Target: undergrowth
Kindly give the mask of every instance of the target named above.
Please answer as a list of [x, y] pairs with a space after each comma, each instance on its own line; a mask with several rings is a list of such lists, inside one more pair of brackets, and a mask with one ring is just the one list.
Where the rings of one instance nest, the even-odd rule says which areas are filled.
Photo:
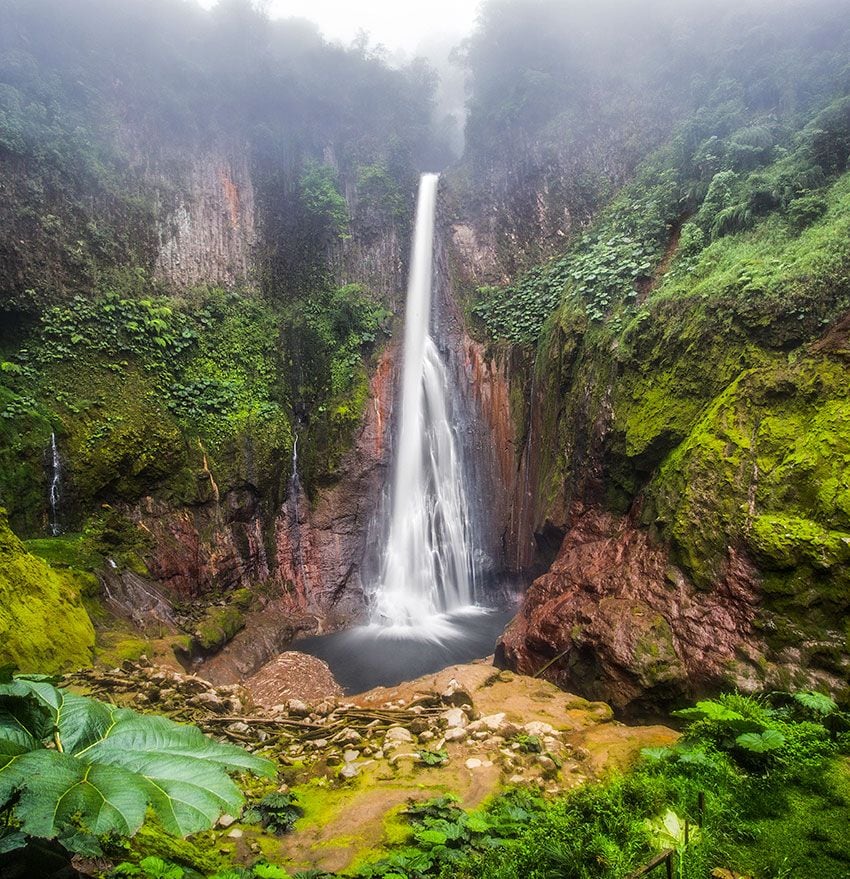
[[[850, 804], [850, 718], [822, 693], [771, 693], [757, 698], [730, 693], [676, 713], [686, 724], [681, 740], [673, 747], [646, 749], [632, 771], [584, 786], [553, 801], [530, 789], [510, 789], [474, 811], [465, 811], [452, 795], [409, 804], [402, 816], [408, 827], [407, 839], [359, 866], [352, 875], [358, 879], [620, 879], [633, 873], [659, 853], [672, 849], [677, 879], [745, 875], [768, 879], [787, 879], [791, 876], [846, 879], [850, 862], [850, 843], [846, 836], [846, 818]], [[109, 875], [196, 879], [200, 874], [175, 865], [155, 863], [158, 872], [147, 872], [143, 861], [138, 868], [127, 865]], [[255, 866], [216, 873], [215, 879], [290, 875], [260, 860]], [[298, 804], [288, 795], [270, 805], [283, 808], [288, 822]], [[295, 879], [328, 879], [336, 874], [317, 870], [294, 873]]]

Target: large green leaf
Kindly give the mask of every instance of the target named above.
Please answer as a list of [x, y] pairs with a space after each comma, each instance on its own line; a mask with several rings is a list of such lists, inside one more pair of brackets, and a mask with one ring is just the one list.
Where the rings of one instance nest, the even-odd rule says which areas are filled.
[[738, 712], [730, 709], [717, 702], [710, 700], [705, 700], [697, 703], [695, 707], [673, 711], [674, 716], [680, 717], [691, 720], [706, 720], [718, 722], [727, 722], [742, 721], [746, 719]]
[[175, 723], [165, 718], [143, 715], [57, 689], [47, 679], [19, 678], [0, 687], [0, 804], [8, 802], [15, 792], [21, 793], [14, 812], [25, 834], [46, 838], [65, 837], [80, 822], [86, 831], [97, 835], [112, 831], [131, 836], [141, 826], [147, 807], [151, 807], [167, 830], [182, 836], [211, 826], [223, 812], [239, 813], [244, 799], [227, 773], [242, 770], [261, 775], [273, 775], [274, 764], [234, 746], [213, 741], [195, 727]]
[[736, 739], [736, 743], [746, 750], [756, 753], [764, 753], [778, 749], [784, 746], [786, 740], [783, 734], [777, 730], [773, 729], [768, 729], [760, 733], [747, 733], [740, 735]]
[[15, 810], [23, 831], [32, 836], [53, 838], [78, 815], [85, 816], [85, 825], [90, 832], [97, 835], [114, 831], [126, 836], [135, 833], [143, 822], [147, 801], [143, 784], [138, 777], [127, 771], [116, 767], [85, 764], [71, 756], [55, 751], [42, 749], [23, 756], [7, 770], [17, 775], [18, 787], [23, 792]]

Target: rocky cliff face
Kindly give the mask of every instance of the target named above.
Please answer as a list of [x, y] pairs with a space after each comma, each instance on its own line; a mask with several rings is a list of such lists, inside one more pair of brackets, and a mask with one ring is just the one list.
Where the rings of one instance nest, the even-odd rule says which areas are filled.
[[756, 624], [760, 597], [759, 578], [755, 567], [744, 557], [733, 553], [723, 579], [709, 592], [697, 590], [671, 561], [668, 548], [653, 539], [631, 519], [579, 505], [571, 511], [571, 525], [551, 570], [536, 580], [527, 593], [523, 609], [504, 633], [497, 650], [497, 662], [529, 674], [536, 673], [562, 686], [573, 685], [590, 695], [605, 695], [617, 709], [640, 709], [695, 695], [732, 682], [744, 689], [759, 685], [758, 665], [765, 662], [765, 644]]
[[[249, 280], [255, 269], [255, 249], [257, 241], [254, 188], [249, 166], [249, 150], [247, 144], [242, 143], [194, 155], [173, 205], [158, 221], [159, 245], [155, 263], [155, 272], [158, 277], [179, 288], [203, 283], [230, 286]], [[165, 179], [153, 183], [166, 184]]]
[[[276, 509], [271, 498], [261, 496], [255, 486], [245, 485], [188, 507], [177, 507], [148, 496], [127, 511], [152, 539], [146, 561], [153, 576], [176, 597], [183, 600], [224, 593], [246, 587], [262, 593], [269, 604], [266, 613], [276, 617], [280, 637], [271, 640], [249, 663], [256, 667], [281, 648], [296, 629], [331, 630], [362, 618], [366, 604], [362, 571], [370, 523], [376, 513], [387, 470], [395, 372], [395, 346], [389, 346], [381, 356], [370, 385], [370, 398], [361, 427], [340, 468], [342, 478], [310, 499], [296, 480], [289, 481], [289, 494]], [[254, 626], [245, 640], [257, 638]]]
[[[827, 196], [835, 207], [817, 227], [765, 236], [764, 226], [740, 240], [766, 242], [758, 265], [770, 265], [753, 285], [747, 252], [721, 240], [696, 274], [680, 240], [681, 218], [669, 224], [653, 272], [624, 294], [638, 304], [611, 317], [587, 308], [595, 286], [578, 295], [569, 282], [534, 351], [525, 356], [501, 343], [468, 346], [502, 483], [493, 491], [508, 559], [517, 569], [547, 562], [547, 549], [557, 555], [551, 569], [530, 588], [522, 611], [498, 647], [501, 662], [631, 710], [699, 694], [720, 687], [822, 687], [846, 695], [850, 674], [846, 640], [849, 525], [845, 496], [847, 432], [837, 422], [847, 408], [847, 249], [836, 223], [846, 198], [846, 174]], [[498, 261], [496, 251], [477, 230], [488, 223], [487, 217], [454, 225], [454, 276], [462, 289], [486, 282]], [[793, 288], [801, 303], [793, 308], [785, 300]]]

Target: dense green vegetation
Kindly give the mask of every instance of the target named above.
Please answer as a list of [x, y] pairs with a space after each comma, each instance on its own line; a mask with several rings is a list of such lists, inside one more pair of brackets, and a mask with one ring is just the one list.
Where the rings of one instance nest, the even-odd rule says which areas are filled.
[[[406, 234], [418, 166], [444, 161], [445, 151], [431, 131], [433, 76], [422, 62], [392, 70], [363, 42], [349, 48], [326, 44], [313, 26], [299, 21], [271, 21], [249, 0], [222, 2], [209, 14], [182, 0], [140, 4], [134, 0], [85, 0], [71, 8], [57, 0], [6, 0], [0, 47], [0, 180], [4, 193], [0, 241], [0, 415], [0, 495], [19, 534], [43, 534], [46, 515], [45, 451], [55, 431], [66, 470], [62, 528], [79, 528], [98, 502], [132, 501], [151, 493], [172, 504], [195, 503], [246, 484], [256, 489], [268, 511], [283, 500], [294, 426], [311, 422], [302, 446], [303, 481], [309, 490], [337, 476], [338, 464], [363, 413], [368, 383], [368, 359], [388, 326], [390, 291], [340, 283], [334, 262], [346, 240], [367, 248], [382, 235]], [[253, 265], [226, 288], [176, 289], [155, 262], [180, 208], [195, 197], [197, 166], [187, 156], [214, 163], [244, 158], [254, 191], [246, 195], [229, 176], [224, 184], [233, 223], [241, 222], [249, 194], [255, 203]]]
[[[105, 856], [104, 875], [175, 879], [288, 879], [263, 847], [225, 846], [210, 828], [225, 809], [267, 841], [288, 833], [303, 812], [296, 792], [243, 778], [248, 808], [230, 773], [273, 774], [274, 766], [186, 727], [74, 695], [37, 675], [92, 663], [96, 624], [106, 617], [93, 572], [104, 567], [148, 577], [153, 538], [135, 519], [143, 502], [159, 517], [179, 511], [198, 533], [198, 556], [235, 522], [256, 524], [251, 553], [273, 547], [298, 435], [300, 477], [310, 499], [338, 477], [368, 400], [370, 371], [391, 331], [417, 174], [449, 159], [432, 126], [434, 75], [421, 61], [394, 70], [364, 40], [349, 49], [330, 45], [307, 23], [271, 21], [248, 0], [222, 0], [211, 14], [179, 0], [0, 0], [0, 500], [9, 512], [0, 514], [0, 659], [33, 675], [0, 678], [0, 859], [52, 856]], [[574, 501], [626, 514], [669, 550], [671, 588], [711, 593], [739, 560], [759, 591], [753, 626], [766, 651], [728, 662], [729, 678], [830, 689], [843, 706], [850, 691], [850, 383], [850, 28], [842, 2], [565, 3], [558, 0], [489, 0], [474, 34], [461, 49], [470, 88], [466, 154], [447, 176], [448, 220], [470, 223], [493, 257], [465, 294], [474, 334], [513, 357], [516, 434], [531, 443], [535, 526], [560, 529]], [[637, 767], [552, 800], [530, 789], [512, 790], [469, 812], [448, 797], [408, 805], [386, 847], [359, 858], [351, 875], [367, 879], [618, 879], [671, 847], [679, 878], [844, 879], [850, 872], [850, 719], [830, 697], [806, 691], [718, 697], [677, 713], [685, 733], [677, 746], [646, 751]], [[253, 203], [249, 267], [225, 280], [178, 285], [157, 260], [195, 191], [199, 161], [210, 175], [222, 177], [233, 229]], [[192, 607], [182, 653], [214, 653], [242, 630], [257, 598], [251, 589], [232, 589], [212, 607]], [[47, 540], [51, 434], [62, 457], [61, 537]], [[410, 755], [423, 773], [448, 763], [448, 751], [437, 744]], [[242, 160], [250, 181], [237, 183], [220, 168]], [[515, 740], [532, 754], [543, 749], [538, 736]]]
[[[141, 5], [133, 0], [82, 0], [71, 7], [57, 0], [4, 0], [0, 52], [0, 176], [4, 185], [0, 262], [5, 280], [1, 302], [30, 312], [65, 291], [77, 292], [96, 287], [118, 266], [154, 267], [159, 223], [186, 193], [187, 151], [201, 153], [211, 141], [251, 146], [266, 233], [267, 262], [303, 271], [302, 261], [328, 240], [310, 238], [318, 229], [327, 235], [340, 225], [345, 209], [332, 192], [320, 160], [331, 153], [340, 172], [353, 181], [379, 162], [407, 195], [418, 164], [439, 163], [444, 152], [431, 135], [432, 76], [421, 64], [393, 72], [363, 44], [347, 49], [326, 44], [314, 27], [302, 21], [270, 22], [249, 0], [226, 0], [211, 14], [184, 0], [159, 0]], [[150, 154], [154, 167], [146, 171], [138, 155]], [[275, 276], [275, 283], [292, 284], [294, 279]], [[277, 234], [287, 228], [294, 236]]]
[[[725, 673], [803, 684], [814, 666], [847, 692], [846, 635], [849, 617], [846, 497], [846, 314], [850, 306], [850, 201], [850, 83], [844, 61], [850, 32], [837, 4], [825, 2], [807, 6], [746, 4], [734, 13], [721, 3], [711, 11], [652, 4], [634, 82], [656, 81], [658, 87], [636, 97], [630, 84], [610, 84], [606, 120], [631, 118], [631, 136], [622, 142], [603, 130], [584, 131], [577, 119], [597, 126], [598, 110], [585, 100], [608, 76], [622, 76], [622, 62], [606, 54], [618, 45], [620, 18], [609, 34], [593, 36], [606, 20], [603, 7], [586, 12], [546, 3], [534, 4], [536, 23], [519, 21], [519, 5], [493, 3], [471, 48], [474, 94], [466, 175], [489, 174], [525, 147], [491, 135], [502, 113], [520, 114], [519, 139], [534, 131], [534, 166], [517, 197], [553, 198], [571, 217], [561, 221], [562, 238], [526, 255], [553, 258], [525, 271], [512, 271], [513, 282], [470, 290], [470, 311], [488, 340], [520, 352], [533, 405], [515, 408], [519, 436], [532, 436], [538, 459], [535, 524], [562, 519], [574, 500], [633, 515], [670, 550], [670, 560], [696, 588], [709, 592], [722, 583], [734, 559], [743, 559], [764, 596], [754, 625], [766, 648], [761, 663], [733, 660]], [[559, 154], [565, 126], [576, 126], [589, 150], [581, 167], [598, 186], [590, 200], [556, 191], [571, 154]], [[494, 36], [541, 25], [545, 20], [552, 45], [538, 61], [519, 36], [507, 72], [496, 62]], [[598, 58], [555, 51], [574, 42], [569, 21], [599, 49]], [[766, 664], [787, 650], [802, 650], [792, 668], [769, 671]], [[529, 83], [518, 103], [506, 80]], [[690, 25], [669, 45], [664, 36], [685, 20]], [[632, 162], [615, 149], [638, 147]], [[547, 72], [539, 78], [517, 75], [533, 69]], [[594, 166], [597, 157], [608, 161], [608, 172]], [[622, 25], [640, 29], [625, 12]], [[497, 251], [499, 267], [512, 267]], [[565, 57], [577, 65], [568, 76]], [[691, 50], [690, 64], [678, 51]]]
[[[81, 593], [98, 588], [89, 575], [75, 569], [56, 570], [36, 556], [30, 554], [9, 528], [5, 510], [0, 507], [0, 665], [12, 664], [27, 671], [55, 672], [70, 666], [88, 665], [91, 661], [95, 635], [91, 622], [81, 602]], [[62, 626], [57, 628], [51, 622], [57, 619], [62, 619]]]
[[[464, 811], [451, 796], [410, 803], [403, 813], [403, 838], [346, 874], [364, 879], [417, 879], [484, 876], [488, 879], [568, 877], [621, 879], [652, 859], [657, 852], [673, 849], [676, 875], [682, 879], [741, 874], [776, 879], [811, 873], [829, 879], [845, 877], [850, 859], [845, 830], [850, 798], [850, 719], [824, 694], [804, 691], [792, 694], [775, 693], [757, 698], [729, 694], [677, 712], [687, 726], [680, 741], [670, 748], [645, 749], [642, 760], [631, 771], [585, 786], [553, 801], [530, 789], [512, 789], [471, 812]], [[177, 879], [290, 876], [283, 867], [259, 859], [252, 867], [218, 867], [216, 872], [195, 869], [191, 856], [173, 859], [148, 855], [121, 864], [108, 875]], [[252, 801], [243, 820], [261, 821], [270, 833], [286, 833], [300, 813], [296, 797], [277, 793]], [[296, 879], [329, 879], [335, 874], [319, 871], [295, 872]]]
[[[839, 190], [830, 195], [830, 186], [845, 169], [850, 151], [850, 100], [841, 98], [820, 109], [799, 133], [774, 121], [754, 122], [750, 111], [739, 101], [729, 101], [724, 94], [722, 102], [701, 110], [697, 117], [680, 126], [671, 143], [653, 155], [565, 256], [521, 276], [512, 286], [484, 288], [474, 311], [483, 319], [491, 335], [518, 343], [536, 343], [546, 319], [563, 300], [578, 303], [595, 322], [614, 312], [618, 331], [628, 315], [644, 319], [637, 303], [655, 290], [660, 274], [671, 268], [668, 286], [652, 298], [692, 295], [699, 284], [701, 292], [723, 284], [722, 275], [705, 276], [717, 270], [718, 247], [709, 252], [700, 267], [698, 257], [711, 244], [763, 225], [769, 216], [782, 218], [768, 226], [757, 261], [773, 274], [774, 282], [789, 285], [788, 269], [797, 268], [796, 277], [807, 277], [802, 266], [794, 267], [794, 258], [829, 248], [834, 251], [843, 233]], [[817, 318], [819, 323], [799, 328], [801, 337], [824, 326], [842, 305], [817, 287], [834, 274], [840, 283], [841, 264], [825, 264], [821, 256], [816, 266], [819, 276], [810, 283], [818, 290], [788, 315], [802, 322]], [[826, 216], [831, 203], [833, 224], [817, 238], [804, 232]], [[831, 314], [809, 314], [807, 308], [817, 294], [832, 306]], [[756, 261], [738, 252], [725, 259], [742, 273]], [[677, 258], [672, 267], [661, 259], [671, 245]], [[748, 139], [761, 144], [759, 150], [741, 148]], [[757, 280], [741, 293], [762, 292]], [[796, 251], [784, 254], [793, 240]]]
[[[695, 195], [700, 202], [713, 175], [726, 166], [750, 170], [765, 163], [820, 108], [847, 89], [848, 34], [844, 7], [831, 0], [815, 0], [803, 9], [795, 4], [669, 2], [661, 0], [636, 6], [609, 0], [591, 5], [534, 0], [529, 3], [495, 0], [484, 5], [478, 29], [464, 47], [471, 88], [465, 155], [456, 176], [469, 210], [459, 209], [464, 217], [492, 209], [497, 266], [514, 279], [544, 258], [562, 255], [566, 240], [579, 236], [636, 173], [646, 184], [620, 203], [620, 222], [615, 211], [585, 239], [577, 284], [589, 281], [601, 300], [615, 292], [620, 262], [633, 263], [633, 278], [666, 241], [665, 226], [690, 210]], [[662, 162], [646, 167], [646, 156], [674, 138]], [[541, 282], [539, 296], [550, 304], [558, 294]], [[555, 271], [553, 282], [562, 288], [572, 273]], [[526, 303], [534, 300], [523, 281], [517, 287]], [[516, 327], [527, 342], [529, 327]], [[679, 203], [683, 187], [689, 199]]]

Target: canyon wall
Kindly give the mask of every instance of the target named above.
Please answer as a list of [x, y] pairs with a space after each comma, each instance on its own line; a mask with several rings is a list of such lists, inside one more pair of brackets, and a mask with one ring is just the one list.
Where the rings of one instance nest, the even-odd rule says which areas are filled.
[[[250, 168], [250, 156], [248, 144], [239, 143], [192, 155], [179, 191], [171, 196], [172, 203], [158, 220], [158, 249], [155, 260], [155, 276], [178, 288], [189, 287], [202, 283], [235, 286], [252, 278], [256, 269], [257, 224], [254, 189]], [[162, 175], [152, 175], [152, 185], [161, 187], [170, 183]]]

